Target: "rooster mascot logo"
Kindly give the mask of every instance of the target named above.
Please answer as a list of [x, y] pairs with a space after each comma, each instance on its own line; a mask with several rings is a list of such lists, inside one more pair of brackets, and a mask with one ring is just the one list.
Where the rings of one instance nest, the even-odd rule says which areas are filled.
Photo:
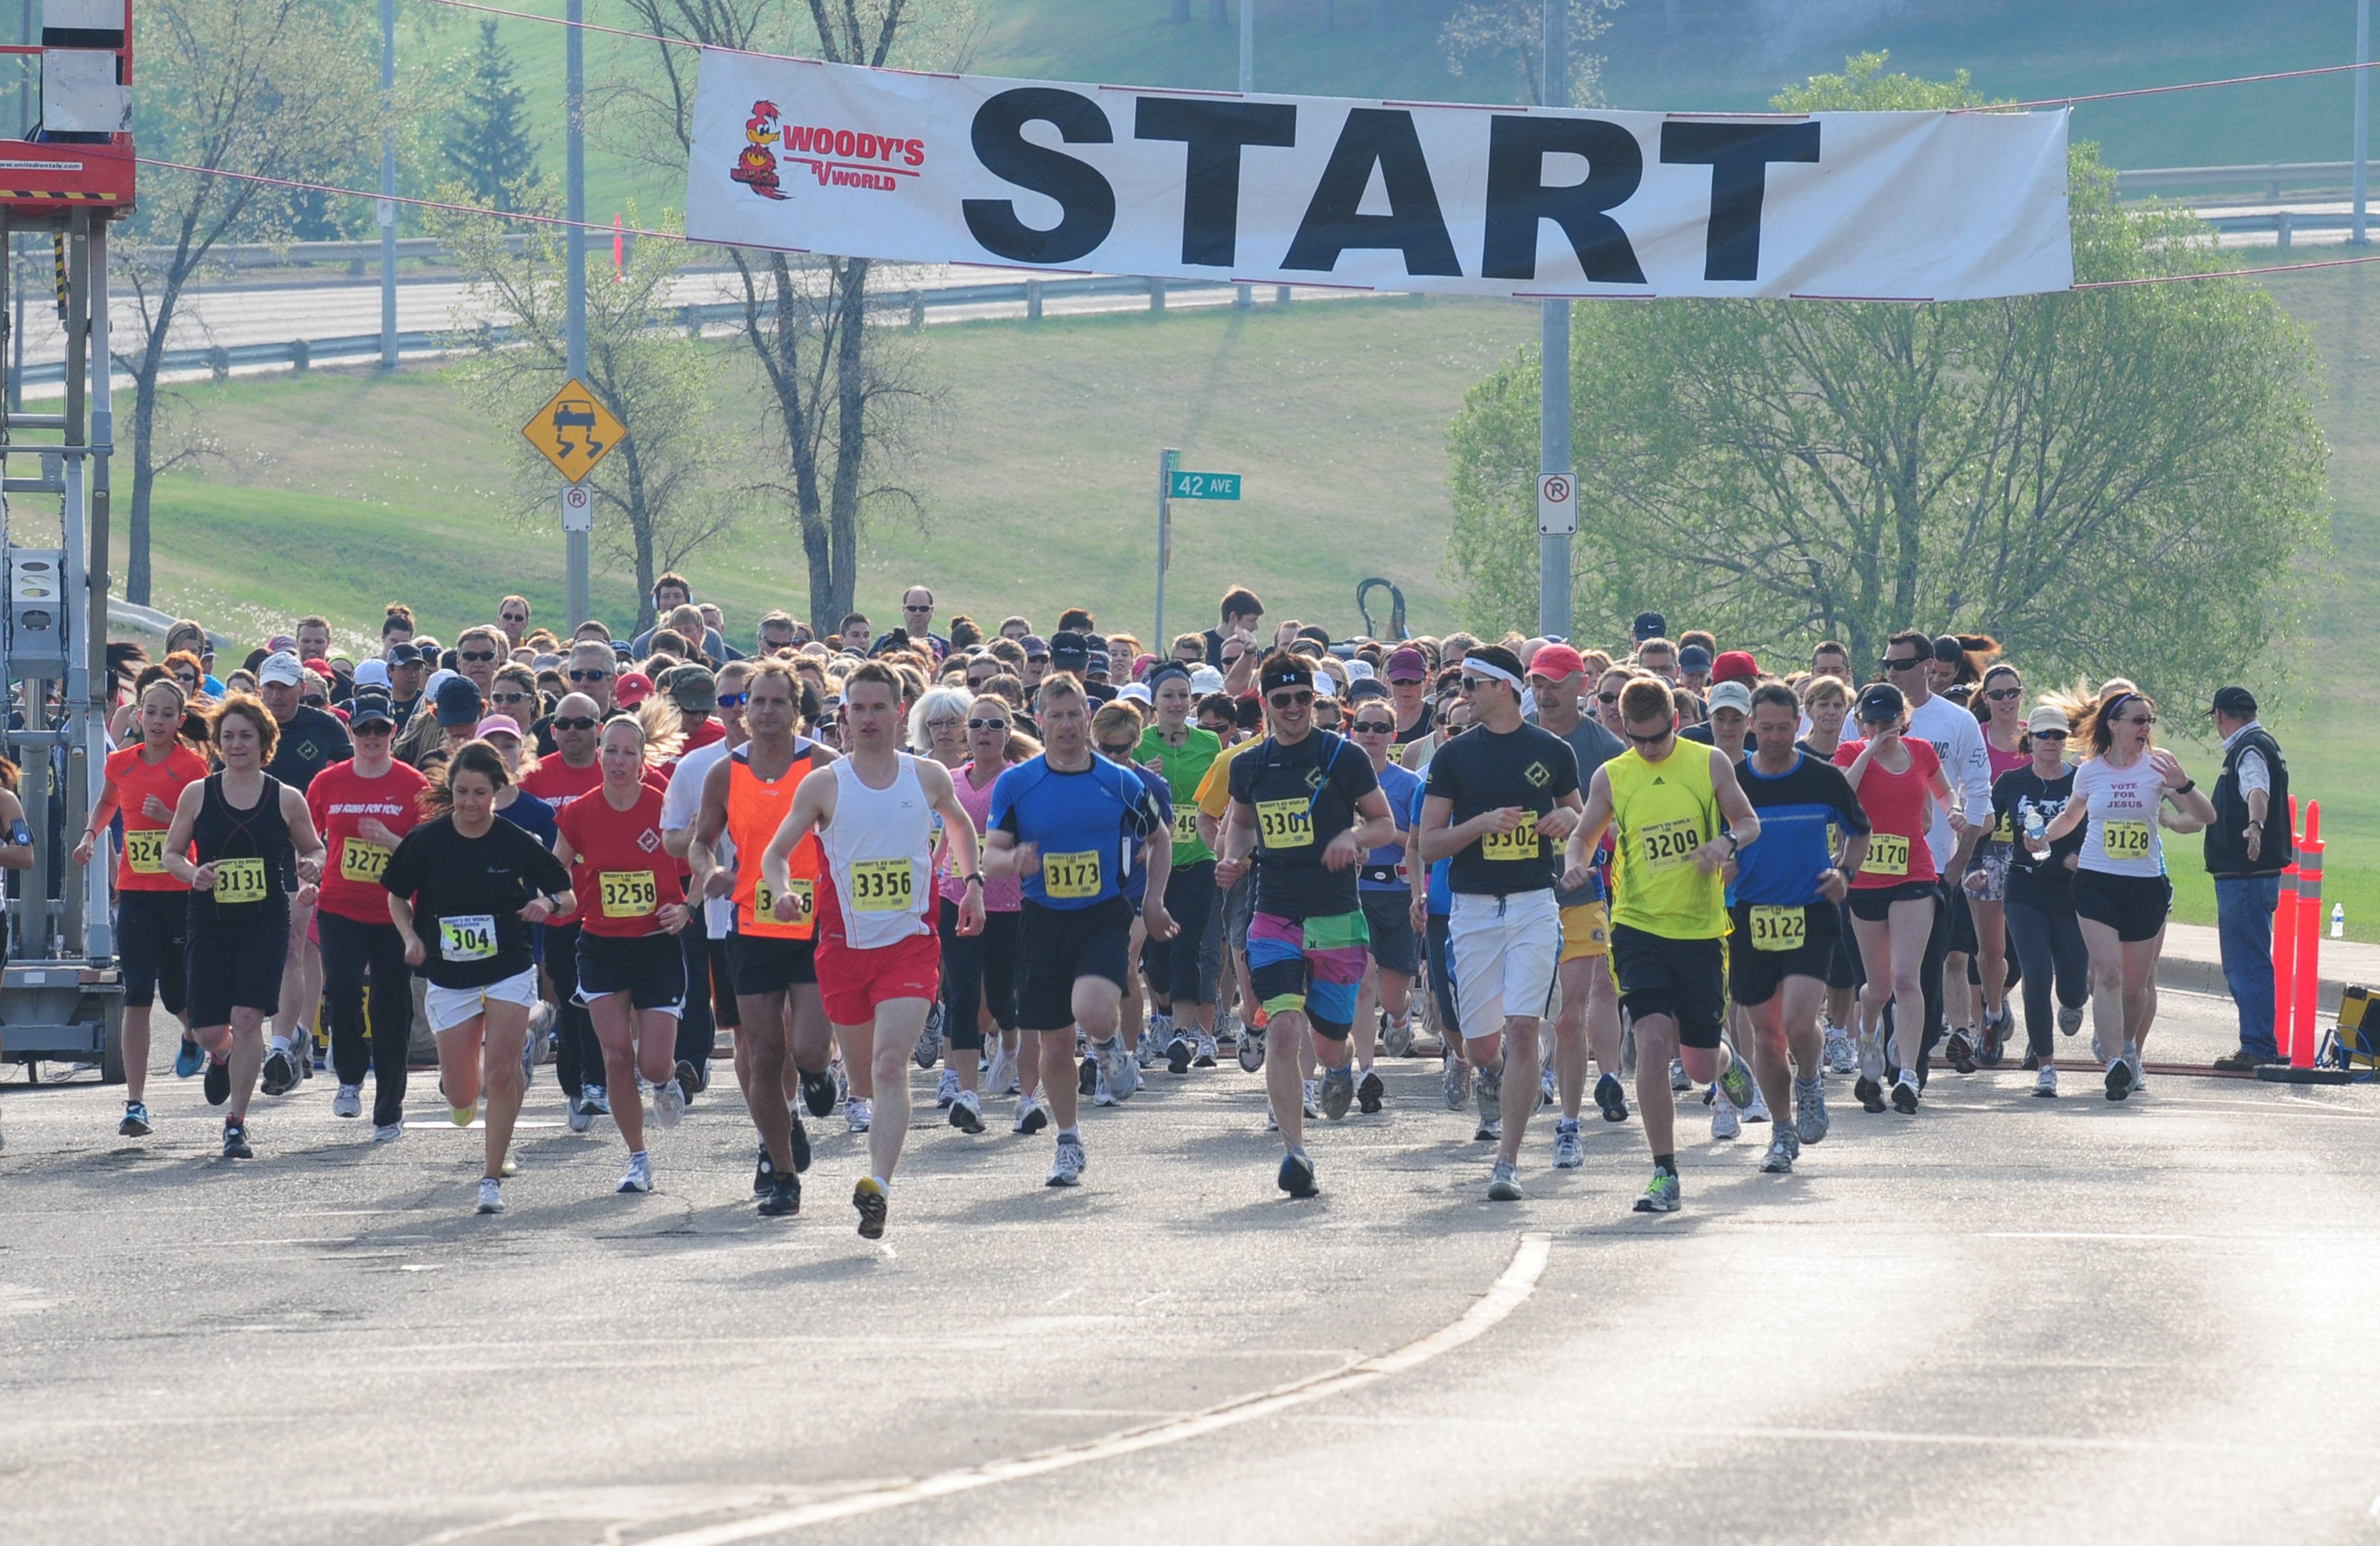
[[771, 101], [757, 101], [744, 128], [748, 144], [741, 152], [730, 175], [734, 180], [746, 185], [760, 197], [783, 201], [789, 197], [781, 190], [777, 159], [771, 148], [782, 140], [782, 118], [778, 108]]

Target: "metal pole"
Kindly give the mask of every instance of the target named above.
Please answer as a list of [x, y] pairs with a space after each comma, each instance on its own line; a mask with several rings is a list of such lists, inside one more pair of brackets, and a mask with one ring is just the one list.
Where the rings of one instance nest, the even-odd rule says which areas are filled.
[[[107, 748], [104, 734], [111, 696], [105, 672], [111, 554], [112, 339], [110, 331], [107, 241], [110, 221], [94, 213], [90, 220], [88, 286], [91, 294], [90, 342], [93, 387], [91, 443], [94, 448], [89, 493], [89, 689], [80, 726], [84, 755], [71, 769], [69, 806], [86, 819], [93, 802], [92, 769], [103, 767]], [[106, 887], [85, 876], [81, 924], [84, 954], [93, 957], [112, 956], [115, 950]]]
[[[586, 295], [585, 168], [583, 137], [583, 0], [567, 0], [565, 39], [566, 214], [570, 223], [566, 229], [567, 309], [566, 368], [571, 380], [583, 380], [586, 369]], [[574, 626], [590, 616], [589, 532], [565, 532], [567, 613]]]
[[[2353, 149], [2353, 212], [2350, 242], [2354, 245], [2367, 244], [2367, 204], [2369, 102], [2370, 69], [2360, 68], [2354, 74]], [[2356, 60], [2360, 66], [2371, 63], [2371, 0], [2357, 0]]]
[[382, 198], [378, 211], [381, 235], [381, 371], [393, 373], [397, 367], [395, 189], [396, 186], [395, 145], [393, 116], [395, 79], [395, 0], [381, 0], [382, 42], [381, 77], [383, 121], [381, 175]]
[[[1179, 450], [1168, 448], [1160, 452], [1158, 494], [1158, 541], [1154, 638], [1160, 646], [1168, 637], [1165, 628], [1165, 584], [1170, 557], [1170, 498], [1171, 477], [1179, 458]], [[1170, 647], [1159, 649], [1160, 656], [1170, 657]]]
[[[1238, 88], [1243, 95], [1254, 92], [1254, 15], [1256, 0], [1241, 0], [1240, 21]], [[1252, 307], [1252, 285], [1242, 284], [1235, 287], [1233, 306], [1241, 310]]]
[[[1542, 302], [1540, 473], [1566, 473], [1571, 470], [1570, 308], [1567, 301]], [[1540, 634], [1567, 639], [1573, 631], [1570, 536], [1540, 535]], [[1547, 106], [1564, 106], [1567, 95], [1566, 0], [1545, 0], [1544, 94]], [[1572, 478], [1572, 506], [1576, 507], [1575, 482]]]

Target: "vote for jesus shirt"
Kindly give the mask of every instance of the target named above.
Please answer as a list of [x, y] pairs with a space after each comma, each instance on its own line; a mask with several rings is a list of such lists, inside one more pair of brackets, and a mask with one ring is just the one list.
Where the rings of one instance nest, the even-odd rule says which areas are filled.
[[365, 838], [359, 827], [364, 819], [376, 819], [400, 840], [419, 820], [419, 798], [428, 782], [417, 769], [395, 761], [376, 779], [361, 776], [350, 759], [326, 767], [307, 786], [306, 798], [313, 821], [326, 846], [319, 904], [323, 911], [358, 923], [384, 925], [390, 923], [386, 888], [380, 884], [395, 849]]

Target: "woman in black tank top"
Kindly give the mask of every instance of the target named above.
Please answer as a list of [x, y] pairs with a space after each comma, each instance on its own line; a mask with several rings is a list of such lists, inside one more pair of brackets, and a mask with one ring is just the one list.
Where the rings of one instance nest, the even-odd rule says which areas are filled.
[[[278, 724], [257, 698], [236, 694], [213, 712], [210, 730], [221, 770], [183, 789], [164, 846], [165, 870], [191, 887], [187, 946], [188, 1014], [193, 1035], [208, 1053], [205, 1091], [210, 1104], [228, 1105], [222, 1147], [225, 1158], [252, 1158], [246, 1128], [247, 1106], [267, 1061], [261, 1022], [277, 1009], [293, 900], [311, 904], [324, 849], [300, 792], [262, 772], [276, 745]], [[276, 1074], [288, 1075], [290, 1053], [275, 1050]]]

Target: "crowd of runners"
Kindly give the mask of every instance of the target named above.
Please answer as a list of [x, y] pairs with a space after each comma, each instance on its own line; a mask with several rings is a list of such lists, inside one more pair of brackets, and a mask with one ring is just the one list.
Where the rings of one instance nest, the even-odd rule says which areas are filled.
[[[125, 992], [126, 1137], [147, 1137], [153, 1006], [187, 1026], [174, 1068], [223, 1113], [222, 1154], [252, 1157], [251, 1112], [326, 1070], [336, 1117], [360, 1119], [369, 1082], [372, 1141], [399, 1141], [418, 1023], [452, 1122], [485, 1131], [477, 1211], [502, 1212], [515, 1127], [545, 1065], [573, 1132], [609, 1117], [626, 1153], [622, 1193], [655, 1186], [655, 1143], [710, 1086], [722, 1033], [755, 1132], [754, 1197], [764, 1216], [796, 1214], [815, 1123], [839, 1120], [867, 1144], [852, 1199], [863, 1237], [882, 1235], [910, 1119], [909, 1067], [939, 1071], [935, 1099], [959, 1142], [994, 1129], [1050, 1145], [1048, 1186], [1078, 1187], [1090, 1168], [1080, 1105], [1125, 1104], [1150, 1080], [1257, 1077], [1289, 1196], [1318, 1190], [1308, 1129], [1384, 1112], [1380, 1061], [1438, 1053], [1444, 1103], [1492, 1147], [1487, 1195], [1518, 1200], [1542, 1107], [1555, 1168], [1583, 1165], [1582, 1121], [1639, 1119], [1653, 1169], [1636, 1211], [1677, 1210], [1679, 1094], [1699, 1094], [1718, 1140], [1767, 1126], [1763, 1172], [1788, 1173], [1831, 1131], [1830, 1076], [1869, 1113], [1918, 1117], [1930, 1073], [2022, 1062], [2052, 1098], [2087, 1019], [2095, 1095], [2138, 1096], [2168, 910], [2167, 835], [2260, 824], [2287, 774], [2244, 690], [2231, 687], [2224, 771], [2208, 791], [2155, 743], [2157, 707], [2125, 680], [2065, 691], [2031, 683], [1989, 638], [1898, 633], [1867, 662], [1826, 641], [1803, 659], [1766, 658], [1647, 613], [1609, 650], [1515, 636], [1338, 641], [1230, 591], [1212, 628], [1144, 645], [1074, 608], [1053, 621], [938, 619], [929, 590], [911, 588], [892, 628], [855, 613], [829, 638], [772, 611], [740, 649], [679, 576], [656, 585], [656, 626], [631, 639], [591, 622], [558, 636], [516, 595], [444, 643], [392, 604], [376, 653], [345, 658], [319, 616], [230, 662], [197, 623], [176, 623], [156, 662], [124, 646], [105, 786], [74, 858], [112, 873]], [[30, 862], [24, 831], [0, 790], [0, 866]]]

